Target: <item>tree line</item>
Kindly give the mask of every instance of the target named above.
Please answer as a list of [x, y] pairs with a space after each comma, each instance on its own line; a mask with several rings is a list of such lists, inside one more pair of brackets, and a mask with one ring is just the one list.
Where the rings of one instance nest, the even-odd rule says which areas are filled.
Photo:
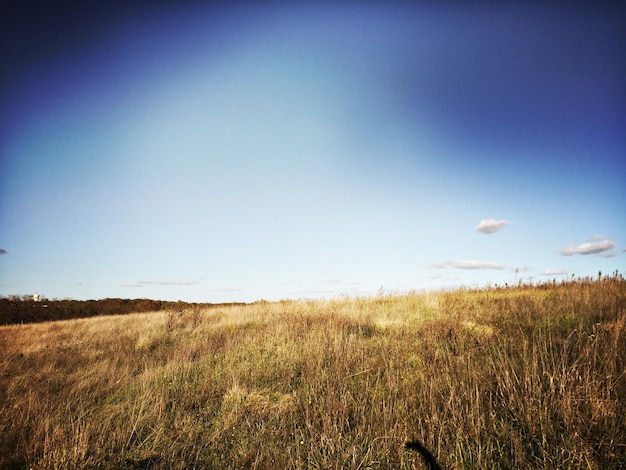
[[31, 296], [12, 296], [8, 297], [0, 297], [0, 325], [41, 322], [109, 315], [120, 315], [132, 313], [153, 312], [164, 310], [179, 311], [184, 311], [192, 308], [207, 307], [226, 304], [194, 303], [165, 301], [146, 299], [131, 299], [109, 298], [97, 300], [72, 300], [68, 299], [58, 300], [43, 299], [38, 301]]

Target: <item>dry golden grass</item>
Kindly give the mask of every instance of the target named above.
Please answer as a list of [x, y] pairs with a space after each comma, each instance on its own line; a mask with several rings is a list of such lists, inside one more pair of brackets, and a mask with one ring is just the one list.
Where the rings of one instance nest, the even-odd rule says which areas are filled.
[[313, 468], [424, 468], [420, 456], [404, 448], [404, 441], [417, 437], [436, 455], [444, 468], [622, 468], [626, 467], [626, 281], [617, 276], [540, 286], [309, 302], [262, 302], [247, 306], [108, 317], [0, 327], [0, 468], [64, 469]]

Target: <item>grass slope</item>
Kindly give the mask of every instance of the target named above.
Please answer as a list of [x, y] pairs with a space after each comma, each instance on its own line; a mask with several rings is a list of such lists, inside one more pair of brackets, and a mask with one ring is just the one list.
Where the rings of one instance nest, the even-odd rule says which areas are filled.
[[445, 468], [622, 468], [626, 467], [626, 280], [618, 276], [538, 286], [307, 302], [293, 301], [175, 312], [163, 312], [0, 327], [0, 468], [64, 469], [313, 468], [425, 468], [420, 456], [402, 445], [408, 440], [419, 439]]

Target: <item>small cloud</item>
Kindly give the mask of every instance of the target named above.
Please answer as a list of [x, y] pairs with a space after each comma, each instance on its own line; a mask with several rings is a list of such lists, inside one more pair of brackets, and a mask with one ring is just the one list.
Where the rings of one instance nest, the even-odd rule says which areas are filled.
[[200, 283], [200, 281], [138, 281], [138, 284], [143, 285], [161, 285], [180, 286], [184, 286], [195, 285]]
[[224, 287], [222, 288], [218, 288], [209, 290], [212, 292], [227, 293], [238, 293], [243, 292], [246, 290], [242, 288], [228, 287]]
[[541, 276], [564, 276], [568, 275], [568, 271], [567, 270], [557, 269], [548, 269], [541, 273]]
[[492, 218], [481, 220], [479, 224], [475, 228], [475, 230], [482, 233], [489, 234], [494, 233], [500, 230], [505, 226], [510, 224], [511, 221], [504, 219], [500, 220], [496, 220]]
[[438, 263], [431, 263], [428, 267], [432, 269], [443, 269], [447, 267], [449, 262], [440, 262]]
[[5, 254], [8, 252], [4, 249], [0, 249], [0, 256], [1, 254]]
[[193, 285], [200, 284], [200, 281], [166, 281], [168, 280], [160, 281], [153, 281], [147, 280], [149, 281], [138, 281], [134, 283], [121, 284], [121, 287], [138, 288], [151, 285], [168, 286], [188, 286]]
[[474, 270], [487, 269], [502, 270], [507, 267], [499, 263], [490, 262], [475, 260], [457, 260], [455, 261], [448, 261], [441, 263], [434, 263], [429, 266], [430, 268], [441, 269], [448, 267], [457, 268], [455, 269]]
[[475, 260], [461, 260], [453, 263], [451, 266], [460, 269], [491, 269], [500, 270], [505, 269], [505, 266], [499, 263], [488, 262]]
[[323, 282], [324, 285], [329, 286], [335, 286], [342, 287], [347, 286], [351, 287], [356, 286], [362, 286], [365, 284], [362, 282], [354, 281], [352, 282], [344, 281], [336, 279], [330, 279], [328, 280]]
[[[560, 250], [560, 254], [564, 256], [571, 256], [575, 254], [585, 255], [589, 255], [593, 254], [596, 255], [603, 254], [600, 256], [607, 256], [607, 252], [611, 252], [616, 245], [613, 241], [606, 239], [601, 239], [593, 238], [588, 242], [586, 242], [579, 245], [570, 245]], [[615, 255], [610, 253], [608, 257], [614, 256]]]
[[424, 279], [422, 280], [437, 281], [443, 281], [448, 282], [459, 281], [459, 278], [440, 275], [432, 275], [434, 276], [429, 276], [421, 279]]

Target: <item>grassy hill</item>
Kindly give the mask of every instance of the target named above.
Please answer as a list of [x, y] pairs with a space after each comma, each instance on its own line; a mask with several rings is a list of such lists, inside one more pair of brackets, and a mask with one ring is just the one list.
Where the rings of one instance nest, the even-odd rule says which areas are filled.
[[570, 468], [613, 469], [626, 468], [626, 280], [617, 276], [532, 286], [322, 301], [260, 302], [252, 305], [133, 314], [0, 327], [0, 468], [69, 469], [310, 468], [426, 468], [418, 454], [403, 445], [414, 438], [425, 444], [444, 468]]

